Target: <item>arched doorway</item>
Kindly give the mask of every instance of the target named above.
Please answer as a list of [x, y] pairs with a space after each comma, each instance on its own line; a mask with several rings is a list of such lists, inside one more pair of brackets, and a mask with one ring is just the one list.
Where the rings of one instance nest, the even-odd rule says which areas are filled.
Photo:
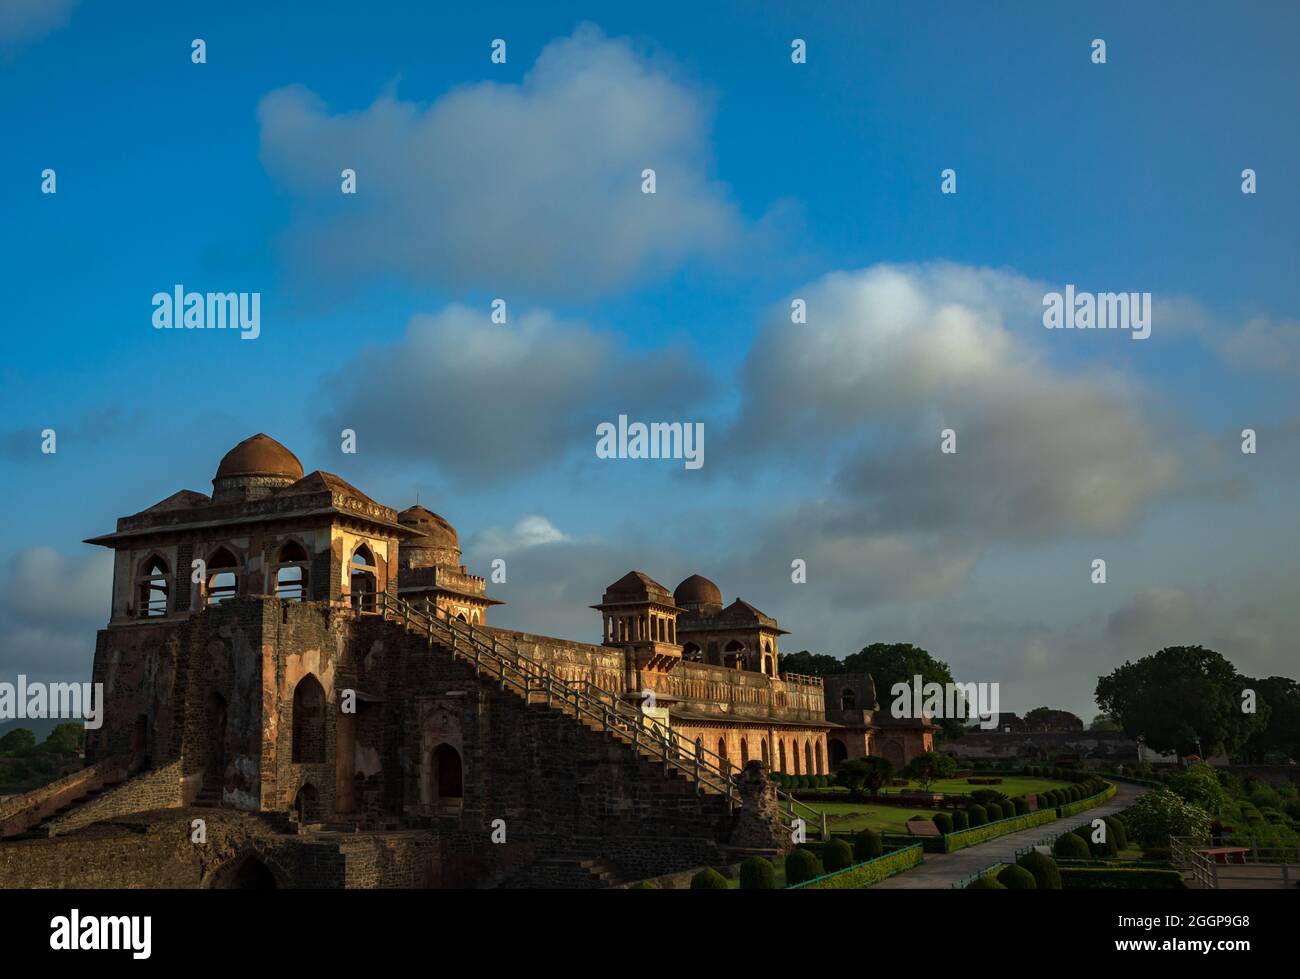
[[846, 760], [848, 754], [847, 747], [842, 740], [835, 738], [830, 738], [828, 742], [829, 765], [831, 770], [834, 771], [840, 763]]
[[428, 783], [434, 790], [434, 804], [440, 812], [459, 812], [463, 802], [463, 776], [461, 756], [452, 745], [442, 741], [430, 754], [429, 759]]
[[299, 790], [293, 804], [294, 810], [298, 817], [299, 823], [307, 823], [316, 822], [320, 820], [319, 797], [316, 787], [310, 783], [304, 783]]
[[901, 770], [906, 764], [903, 747], [897, 742], [891, 741], [883, 745], [883, 756], [889, 761], [896, 771]]
[[250, 854], [239, 865], [230, 876], [225, 886], [230, 889], [247, 889], [260, 890], [277, 889], [278, 885], [273, 873], [260, 859]]
[[316, 764], [325, 762], [325, 693], [319, 681], [309, 673], [301, 679], [295, 688], [293, 699], [292, 732], [292, 759], [293, 763]]
[[784, 741], [778, 741], [778, 750], [779, 766], [777, 770], [782, 773], [786, 773], [786, 751]]
[[813, 765], [813, 756], [811, 743], [806, 740], [804, 746], [805, 768], [805, 774], [816, 774]]
[[723, 665], [729, 669], [744, 670], [746, 663], [746, 650], [744, 644], [733, 640], [724, 647], [724, 658]]
[[821, 743], [819, 740], [815, 745], [815, 752], [816, 774], [826, 774], [823, 765], [823, 752]]

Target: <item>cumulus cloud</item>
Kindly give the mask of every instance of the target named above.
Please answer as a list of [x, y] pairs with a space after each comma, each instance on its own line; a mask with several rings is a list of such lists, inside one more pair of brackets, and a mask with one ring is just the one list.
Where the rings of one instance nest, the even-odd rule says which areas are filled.
[[[262, 158], [267, 169], [296, 198], [299, 222], [289, 236], [293, 252], [333, 275], [355, 271], [392, 273], [419, 284], [502, 289], [524, 285], [544, 294], [591, 295], [672, 267], [693, 256], [714, 254], [744, 235], [744, 224], [723, 187], [708, 177], [707, 103], [699, 94], [638, 54], [627, 41], [607, 38], [595, 26], [583, 25], [571, 36], [548, 44], [520, 85], [483, 82], [457, 88], [426, 107], [385, 94], [362, 112], [332, 114], [317, 96], [298, 86], [267, 94], [259, 105]], [[345, 167], [357, 171], [358, 194], [341, 195], [339, 173]], [[657, 194], [641, 193], [642, 171], [656, 170]]]
[[[1133, 520], [1147, 503], [1176, 484], [1181, 460], [1146, 418], [1142, 390], [1122, 376], [1095, 370], [1071, 373], [1050, 365], [1041, 335], [1042, 285], [1004, 271], [938, 264], [923, 266], [880, 266], [828, 276], [797, 293], [807, 302], [808, 324], [794, 326], [783, 308], [766, 324], [741, 372], [745, 399], [733, 439], [751, 453], [825, 451], [835, 460], [835, 483], [865, 526], [893, 530], [922, 528], [991, 537], [1033, 538], [1071, 531], [1115, 531]], [[940, 453], [940, 432], [955, 431], [956, 454]]]
[[96, 630], [108, 621], [111, 599], [113, 557], [107, 551], [69, 557], [45, 546], [17, 552], [0, 571], [0, 631], [6, 638], [0, 649], [0, 676], [24, 672], [37, 679], [88, 679], [92, 663]]
[[3, 0], [0, 4], [0, 45], [11, 46], [33, 41], [65, 26], [69, 19], [77, 0]]
[[477, 534], [469, 548], [482, 554], [507, 555], [529, 548], [552, 544], [568, 542], [569, 538], [544, 516], [535, 514], [522, 517], [509, 529], [489, 528]]
[[627, 412], [631, 417], [678, 418], [695, 396], [679, 379], [705, 373], [684, 350], [674, 348], [634, 353], [613, 338], [577, 322], [560, 320], [543, 311], [513, 315], [511, 325], [492, 325], [486, 312], [455, 304], [436, 315], [414, 317], [403, 337], [393, 345], [364, 350], [326, 383], [331, 412], [325, 429], [333, 438], [341, 428], [354, 428], [372, 452], [403, 461], [435, 464], [443, 472], [470, 482], [487, 482], [540, 469], [579, 451], [594, 453], [596, 425]]

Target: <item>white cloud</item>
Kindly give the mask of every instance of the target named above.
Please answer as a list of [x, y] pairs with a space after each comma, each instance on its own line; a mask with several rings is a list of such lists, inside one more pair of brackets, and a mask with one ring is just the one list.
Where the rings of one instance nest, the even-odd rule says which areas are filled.
[[366, 451], [406, 462], [433, 463], [442, 471], [471, 482], [492, 482], [554, 464], [575, 452], [594, 452], [596, 423], [628, 413], [636, 417], [681, 418], [682, 406], [698, 396], [681, 378], [706, 374], [682, 349], [630, 352], [616, 339], [578, 322], [560, 320], [543, 311], [513, 314], [510, 325], [491, 324], [487, 311], [454, 304], [436, 315], [413, 317], [404, 336], [392, 346], [364, 350], [325, 383], [331, 411], [324, 430], [333, 434], [346, 427], [365, 433]]
[[[635, 52], [627, 41], [606, 38], [597, 28], [584, 24], [573, 35], [548, 44], [520, 85], [484, 82], [455, 89], [426, 107], [385, 94], [362, 112], [332, 114], [317, 96], [298, 86], [265, 95], [259, 106], [262, 161], [298, 201], [300, 222], [289, 235], [294, 253], [335, 276], [356, 271], [394, 273], [416, 283], [505, 290], [523, 286], [544, 294], [589, 295], [668, 269], [693, 256], [714, 254], [744, 235], [743, 223], [723, 187], [708, 177], [707, 108], [702, 96]], [[346, 167], [357, 171], [358, 194], [341, 195], [338, 174]], [[647, 167], [657, 171], [657, 194], [641, 194], [641, 174]]]
[[527, 515], [518, 520], [510, 529], [488, 528], [476, 536], [470, 548], [477, 553], [493, 556], [508, 555], [520, 550], [551, 544], [568, 542], [569, 538], [545, 517], [541, 515]]

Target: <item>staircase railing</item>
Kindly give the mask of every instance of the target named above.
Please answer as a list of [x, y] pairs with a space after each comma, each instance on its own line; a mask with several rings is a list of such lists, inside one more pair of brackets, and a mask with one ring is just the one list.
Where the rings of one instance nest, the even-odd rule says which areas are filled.
[[[742, 800], [729, 761], [702, 747], [682, 748], [683, 737], [654, 720], [616, 693], [589, 681], [579, 682], [565, 680], [544, 664], [524, 656], [516, 646], [457, 617], [426, 598], [420, 607], [397, 597], [381, 591], [378, 602], [383, 618], [401, 622], [408, 631], [424, 634], [430, 645], [436, 640], [450, 648], [453, 653], [496, 676], [503, 690], [511, 686], [528, 701], [534, 693], [545, 696], [548, 706], [562, 705], [572, 711], [575, 718], [587, 717], [600, 723], [605, 731], [616, 731], [631, 742], [634, 751], [644, 750], [663, 763], [665, 774], [674, 769], [692, 777], [698, 786], [710, 788], [727, 798], [731, 804], [739, 806]], [[792, 824], [796, 817], [820, 826], [822, 836], [827, 835], [824, 815], [777, 788], [783, 820]]]

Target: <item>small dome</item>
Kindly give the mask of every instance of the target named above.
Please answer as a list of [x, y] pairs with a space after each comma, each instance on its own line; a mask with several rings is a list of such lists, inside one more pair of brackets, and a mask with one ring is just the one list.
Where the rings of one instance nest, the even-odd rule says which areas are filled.
[[708, 579], [698, 574], [693, 574], [679, 584], [674, 592], [674, 599], [679, 606], [705, 605], [713, 605], [722, 606], [722, 595], [718, 586]]
[[400, 512], [398, 516], [399, 523], [418, 532], [419, 536], [411, 539], [404, 546], [453, 548], [459, 550], [458, 536], [452, 525], [442, 517], [421, 506], [416, 505]]
[[297, 457], [280, 443], [264, 434], [258, 434], [239, 443], [223, 457], [218, 467], [214, 481], [246, 476], [271, 476], [294, 480], [301, 479], [304, 475], [303, 467]]

